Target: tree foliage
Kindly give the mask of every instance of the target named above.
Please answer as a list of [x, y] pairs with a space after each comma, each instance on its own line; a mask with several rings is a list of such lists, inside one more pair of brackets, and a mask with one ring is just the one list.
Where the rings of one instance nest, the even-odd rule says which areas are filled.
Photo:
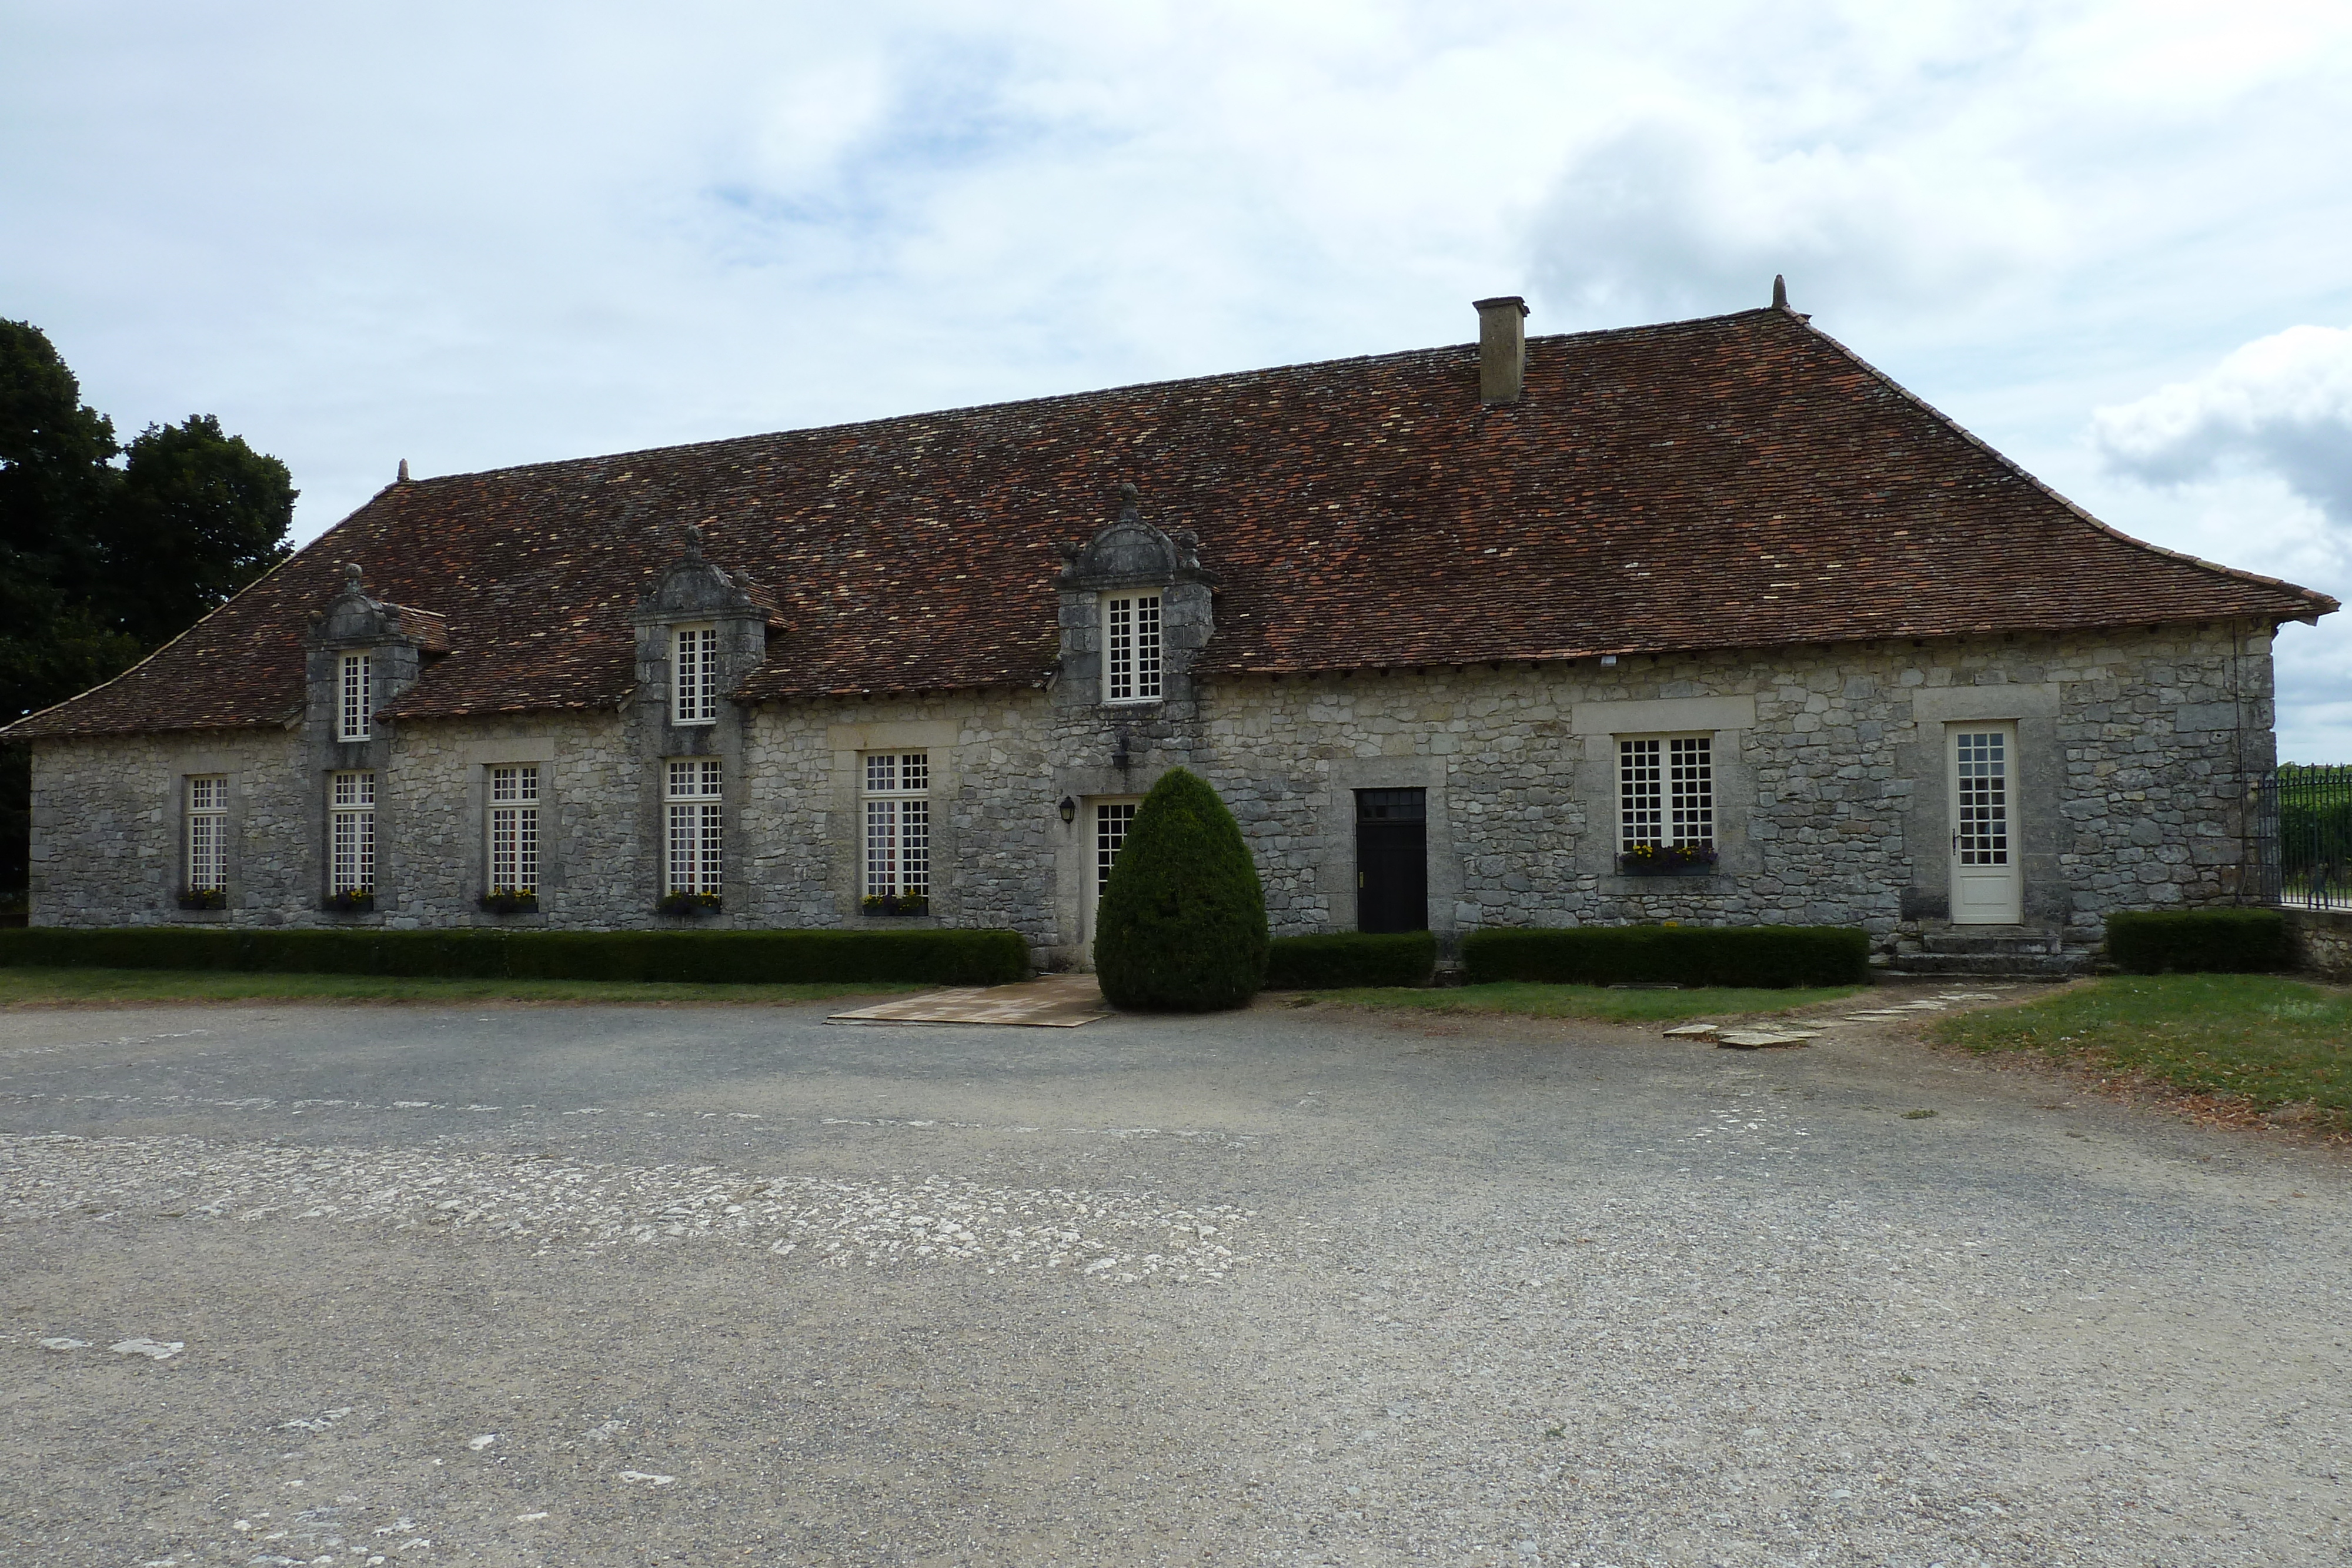
[[[177, 425], [152, 425], [124, 449], [107, 417], [81, 402], [78, 382], [44, 333], [27, 322], [0, 321], [0, 725], [45, 708], [110, 678], [173, 637], [285, 557], [295, 492], [285, 465], [223, 432], [215, 417], [197, 414]], [[0, 902], [26, 886], [30, 749], [20, 744], [0, 746]]]
[[1262, 887], [1236, 821], [1212, 788], [1195, 775], [1178, 768], [1162, 778], [1137, 810], [1101, 898], [1094, 946], [1095, 966], [1106, 998], [1118, 1007], [1148, 1010], [1205, 1011], [1242, 1007], [1264, 985], [1268, 961], [1268, 929]]

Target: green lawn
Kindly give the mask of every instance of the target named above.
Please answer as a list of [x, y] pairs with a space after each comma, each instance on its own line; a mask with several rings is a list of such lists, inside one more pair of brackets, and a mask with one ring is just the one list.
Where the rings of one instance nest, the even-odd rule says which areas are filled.
[[1933, 1031], [1937, 1040], [1981, 1052], [2026, 1051], [2142, 1073], [2187, 1091], [2240, 1097], [2260, 1109], [2309, 1103], [2323, 1124], [2352, 1132], [2352, 993], [2268, 976], [2189, 975], [2106, 978], [2024, 1005], [1941, 1019]]
[[1600, 987], [1501, 982], [1442, 988], [1367, 988], [1302, 993], [1301, 1006], [1309, 1000], [1374, 1009], [1423, 1011], [1443, 1014], [1506, 1014], [1543, 1018], [1570, 1018], [1618, 1022], [1672, 1021], [1720, 1015], [1781, 1013], [1855, 995], [1867, 988], [1856, 986], [1818, 988], [1711, 988], [1621, 990]]
[[911, 984], [700, 984], [569, 980], [415, 978], [327, 974], [86, 968], [0, 967], [0, 1006], [103, 1001], [160, 1002], [164, 1001], [555, 1002], [768, 1004], [913, 992], [932, 988]]

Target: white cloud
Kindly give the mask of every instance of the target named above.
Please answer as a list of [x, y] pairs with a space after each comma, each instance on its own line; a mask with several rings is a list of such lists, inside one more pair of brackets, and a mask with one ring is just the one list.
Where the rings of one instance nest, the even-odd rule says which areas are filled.
[[1739, 125], [1717, 117], [1677, 114], [1646, 120], [1612, 134], [1578, 156], [1562, 175], [1536, 226], [1540, 265], [1548, 285], [1587, 319], [1625, 321], [1712, 313], [1765, 304], [1772, 275], [1789, 275], [1797, 305], [1831, 300], [1848, 314], [1935, 305], [1945, 310], [1976, 306], [2023, 271], [2053, 269], [2063, 259], [2066, 240], [2046, 197], [1999, 166], [1955, 179], [1927, 156], [1849, 151], [1830, 141], [1769, 152], [1752, 146]]
[[404, 455], [428, 475], [1470, 338], [1474, 298], [1526, 292], [1539, 332], [1760, 305], [1781, 271], [1800, 308], [2000, 446], [2055, 469], [2132, 532], [2326, 588], [2347, 580], [2337, 528], [2278, 492], [2341, 498], [2281, 414], [2202, 469], [2192, 440], [2129, 461], [2204, 478], [2158, 490], [2091, 470], [2083, 423], [2279, 322], [2351, 320], [2352, 184], [2338, 156], [2352, 9], [2274, 0], [1694, 0], [1672, 9], [1578, 0], [1146, 0], [1111, 8], [1074, 0], [735, 0], [656, 10], [596, 0], [560, 7], [419, 0], [393, 12], [274, 0], [203, 11], [95, 4], [16, 9], [0, 63], [0, 308], [48, 329], [97, 404], [127, 428], [207, 411], [294, 467], [305, 538], [368, 497]]
[[2130, 403], [2097, 409], [2092, 422], [2092, 440], [2112, 469], [2151, 485], [2179, 485], [2248, 469], [2274, 476], [2338, 524], [2352, 524], [2352, 329], [2300, 325], [2246, 344], [2193, 380], [2172, 383]]

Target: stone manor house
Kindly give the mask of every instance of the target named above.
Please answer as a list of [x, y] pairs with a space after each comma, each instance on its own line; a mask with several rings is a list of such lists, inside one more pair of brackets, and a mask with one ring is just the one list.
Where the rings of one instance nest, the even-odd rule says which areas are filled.
[[1889, 952], [1975, 925], [2081, 950], [2112, 911], [2231, 902], [2251, 859], [2248, 784], [2273, 765], [2272, 635], [2337, 608], [2320, 593], [2138, 543], [2085, 515], [1776, 301], [1772, 308], [1638, 329], [1528, 339], [1517, 298], [1482, 300], [1478, 342], [436, 479], [399, 482], [131, 673], [7, 730], [34, 743], [35, 924], [1016, 928], [1045, 967], [1086, 964], [1096, 900], [1136, 801], [1172, 765], [1202, 773], [1234, 809], [1258, 863], [1276, 933], [1659, 922], [1858, 925]]

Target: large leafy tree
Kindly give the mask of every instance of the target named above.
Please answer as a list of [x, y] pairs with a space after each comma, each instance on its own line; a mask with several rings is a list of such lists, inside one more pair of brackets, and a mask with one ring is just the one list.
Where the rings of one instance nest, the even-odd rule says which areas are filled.
[[295, 491], [288, 470], [278, 458], [253, 451], [241, 437], [225, 434], [214, 415], [195, 415], [178, 425], [151, 426], [129, 444], [121, 481], [99, 521], [99, 540], [109, 580], [100, 596], [113, 629], [151, 648], [177, 635], [286, 557]]
[[[284, 557], [295, 492], [284, 465], [222, 431], [212, 415], [150, 428], [123, 449], [109, 419], [81, 402], [78, 382], [44, 333], [27, 322], [0, 321], [0, 725], [46, 707], [110, 678], [174, 636]], [[0, 904], [26, 888], [29, 817], [29, 747], [0, 745]]]

